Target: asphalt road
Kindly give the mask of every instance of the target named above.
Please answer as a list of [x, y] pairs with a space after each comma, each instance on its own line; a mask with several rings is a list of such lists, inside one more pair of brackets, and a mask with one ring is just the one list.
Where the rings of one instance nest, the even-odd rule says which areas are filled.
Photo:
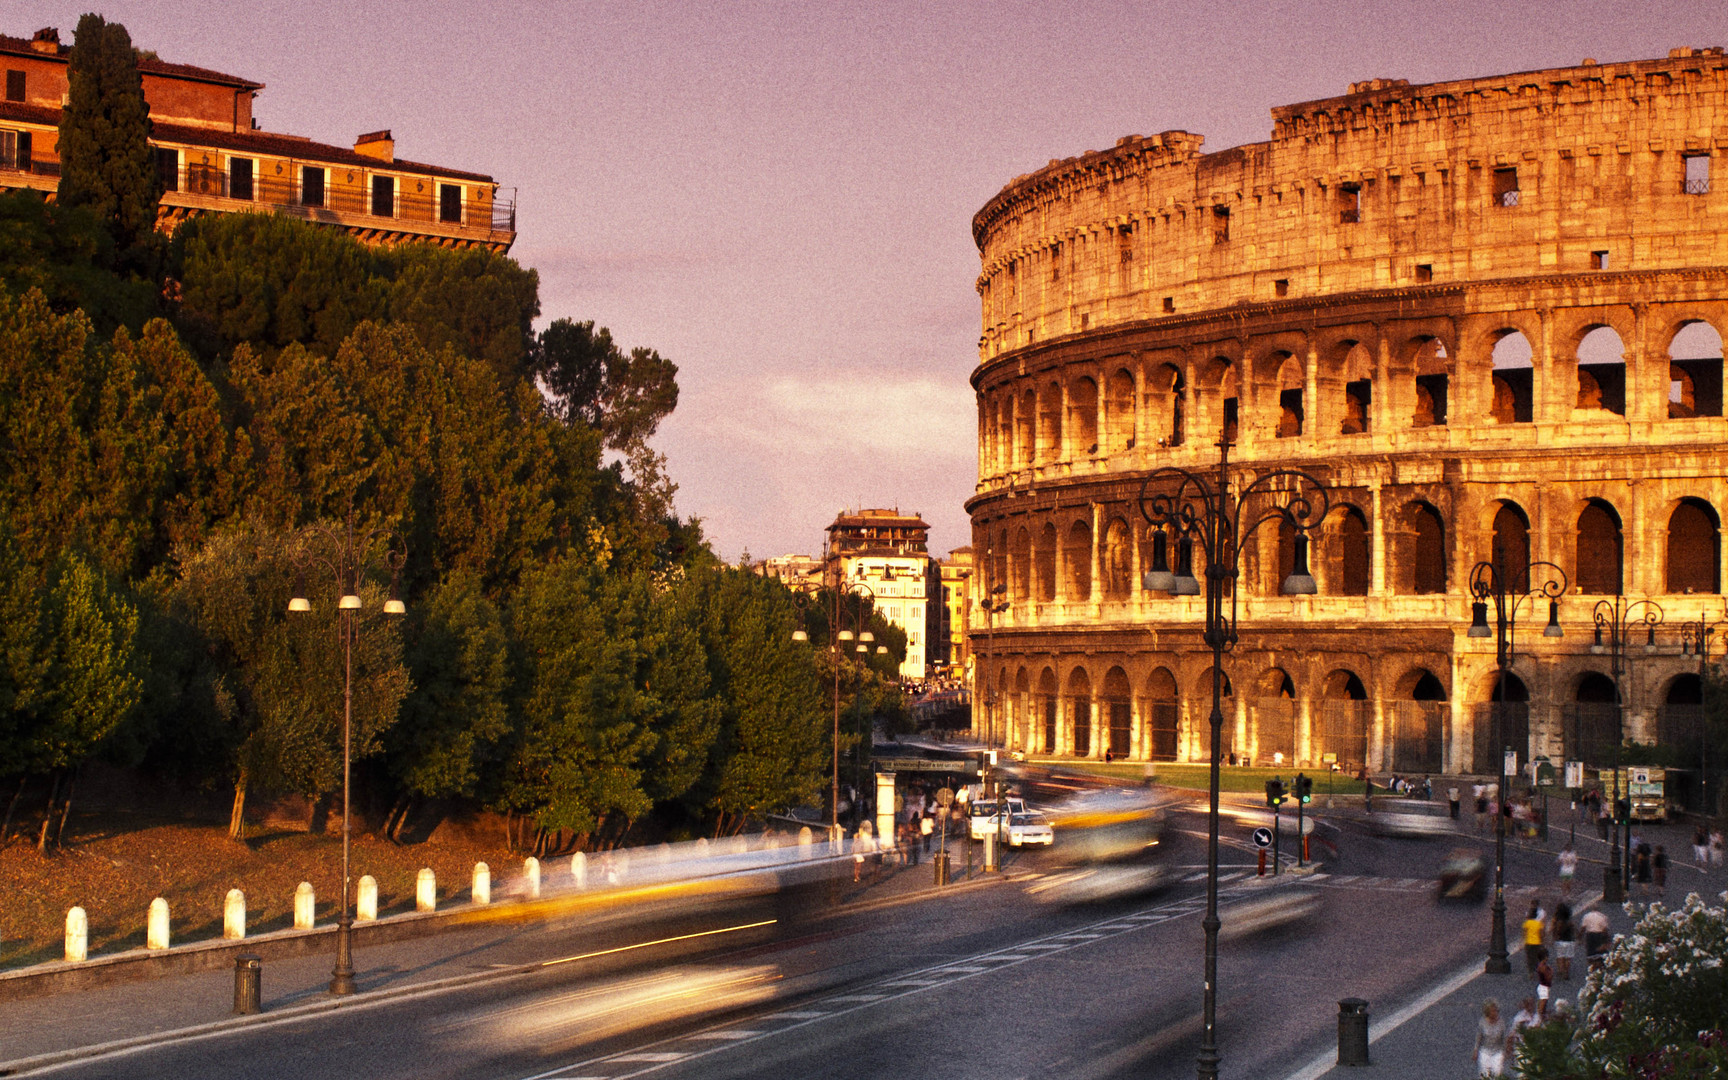
[[[1130, 903], [1052, 909], [1031, 895], [1042, 854], [1022, 856], [1018, 881], [877, 910], [785, 921], [740, 947], [728, 943], [668, 960], [566, 964], [529, 975], [353, 1007], [58, 1067], [51, 1074], [70, 1077], [284, 1078], [319, 1077], [516, 1080], [591, 1077], [954, 1078], [1192, 1076], [1200, 1038], [1204, 842], [1199, 815], [1177, 814], [1164, 849], [1175, 884]], [[1335, 827], [1320, 815], [1326, 875], [1311, 883], [1320, 910], [1299, 923], [1227, 942], [1220, 949], [1217, 1029], [1224, 1077], [1278, 1078], [1333, 1044], [1338, 999], [1361, 996], [1382, 1014], [1484, 954], [1488, 908], [1437, 906], [1431, 893], [1434, 870], [1453, 842], [1376, 838], [1347, 822]], [[1224, 906], [1289, 886], [1254, 879], [1248, 823], [1226, 828]], [[1514, 942], [1527, 886], [1552, 880], [1551, 855], [1510, 852], [1508, 916]]]

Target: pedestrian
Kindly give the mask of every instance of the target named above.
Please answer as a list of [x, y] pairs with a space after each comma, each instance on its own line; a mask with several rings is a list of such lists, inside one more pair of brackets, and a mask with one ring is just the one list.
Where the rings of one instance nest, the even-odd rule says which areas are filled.
[[1597, 817], [1597, 823], [1600, 839], [1605, 842], [1608, 840], [1611, 820], [1611, 814], [1607, 805], [1604, 803], [1598, 806]]
[[1563, 847], [1557, 858], [1559, 877], [1563, 895], [1567, 896], [1571, 895], [1578, 859], [1577, 855], [1569, 843]]
[[1538, 952], [1542, 950], [1544, 931], [1544, 913], [1537, 903], [1533, 902], [1523, 923], [1523, 936], [1527, 969], [1527, 973], [1534, 974], [1536, 970]]
[[1536, 983], [1538, 1015], [1538, 1022], [1546, 1021], [1555, 973], [1549, 962], [1547, 948], [1538, 948], [1536, 972]]
[[1724, 859], [1724, 839], [1721, 828], [1711, 830], [1709, 839], [1710, 849], [1710, 864], [1715, 867], [1723, 866]]
[[1476, 814], [1480, 816], [1486, 813], [1487, 809], [1486, 789], [1483, 783], [1477, 782], [1472, 785], [1472, 795]]
[[927, 810], [920, 818], [919, 830], [921, 834], [923, 849], [926, 854], [930, 853], [935, 826], [933, 814]]
[[1459, 788], [1455, 785], [1448, 787], [1449, 815], [1452, 820], [1459, 820], [1461, 805]]
[[1474, 1064], [1479, 1077], [1504, 1077], [1509, 1037], [1506, 1024], [1500, 1015], [1499, 1003], [1493, 997], [1485, 1000], [1473, 1050]]
[[1536, 999], [1528, 996], [1521, 1001], [1519, 1010], [1514, 1016], [1510, 1024], [1508, 1045], [1512, 1056], [1516, 1059], [1516, 1048], [1521, 1044], [1525, 1029], [1538, 1025], [1541, 1020]]
[[1706, 827], [1701, 824], [1695, 830], [1692, 841], [1694, 861], [1701, 870], [1708, 865], [1709, 857], [1709, 837]]
[[1655, 849], [1652, 864], [1655, 892], [1661, 896], [1665, 897], [1669, 862], [1664, 845], [1658, 844]]
[[1554, 956], [1558, 977], [1564, 981], [1570, 981], [1572, 961], [1575, 955], [1575, 945], [1577, 934], [1577, 927], [1573, 920], [1573, 913], [1569, 904], [1562, 902], [1557, 907], [1551, 927], [1551, 933], [1554, 944]]
[[864, 821], [859, 825], [855, 834], [853, 847], [854, 855], [854, 883], [860, 882], [863, 870], [868, 859], [873, 863], [876, 856], [876, 847], [870, 821]]
[[1607, 951], [1609, 942], [1608, 922], [1605, 913], [1593, 908], [1584, 913], [1579, 922], [1579, 927], [1582, 931], [1588, 963], [1593, 967], [1600, 964]]
[[1641, 893], [1647, 894], [1650, 890], [1653, 880], [1652, 851], [1650, 845], [1640, 839], [1635, 846], [1635, 879]]
[[1425, 801], [1432, 801], [1433, 797], [1433, 785], [1430, 777], [1425, 776], [1423, 782], [1423, 797]]

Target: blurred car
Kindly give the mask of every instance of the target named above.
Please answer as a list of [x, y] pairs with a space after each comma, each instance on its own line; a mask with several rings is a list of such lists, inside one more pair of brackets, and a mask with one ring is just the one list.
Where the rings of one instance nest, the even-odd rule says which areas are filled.
[[1456, 824], [1450, 817], [1445, 804], [1416, 800], [1381, 803], [1389, 809], [1374, 811], [1369, 820], [1369, 828], [1375, 835], [1422, 838], [1457, 833]]
[[1442, 865], [1437, 888], [1437, 899], [1441, 901], [1463, 901], [1480, 902], [1485, 899], [1487, 889], [1486, 878], [1486, 863], [1480, 854], [1473, 849], [1460, 848], [1452, 851]]
[[1159, 865], [1144, 863], [1108, 863], [1060, 871], [1046, 875], [1027, 888], [1025, 892], [1041, 901], [1054, 904], [1077, 904], [1101, 902], [1148, 893], [1163, 886], [1167, 880], [1166, 870]]
[[[1002, 824], [997, 803], [993, 800], [973, 801], [970, 807], [969, 835], [971, 840], [981, 842], [986, 832], [1001, 834]], [[1010, 816], [1027, 814], [1028, 809], [1023, 799], [1011, 796], [1006, 801]]]
[[1273, 883], [1257, 890], [1258, 895], [1252, 895], [1229, 904], [1219, 910], [1220, 927], [1219, 940], [1228, 941], [1292, 925], [1317, 914], [1321, 906], [1321, 896], [1317, 889]]
[[1011, 847], [1017, 848], [1029, 845], [1052, 846], [1054, 841], [1054, 829], [1038, 815], [1027, 813], [1010, 815], [1008, 830], [1008, 842]]

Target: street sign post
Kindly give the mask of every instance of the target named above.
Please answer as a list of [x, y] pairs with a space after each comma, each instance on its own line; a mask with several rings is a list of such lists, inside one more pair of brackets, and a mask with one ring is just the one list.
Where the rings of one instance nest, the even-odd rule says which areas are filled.
[[1263, 827], [1255, 829], [1252, 835], [1253, 841], [1257, 847], [1264, 849], [1269, 847], [1272, 844], [1273, 838], [1271, 830]]

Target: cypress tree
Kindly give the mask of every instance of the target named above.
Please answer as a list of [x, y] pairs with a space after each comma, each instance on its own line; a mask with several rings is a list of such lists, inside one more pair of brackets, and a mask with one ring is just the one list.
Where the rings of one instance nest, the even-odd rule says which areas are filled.
[[149, 140], [150, 122], [135, 51], [125, 26], [85, 13], [78, 23], [74, 45], [68, 58], [69, 93], [58, 132], [62, 172], [57, 194], [62, 205], [89, 207], [108, 227], [122, 262], [137, 265], [142, 255], [155, 247], [154, 231], [160, 195], [160, 182]]

